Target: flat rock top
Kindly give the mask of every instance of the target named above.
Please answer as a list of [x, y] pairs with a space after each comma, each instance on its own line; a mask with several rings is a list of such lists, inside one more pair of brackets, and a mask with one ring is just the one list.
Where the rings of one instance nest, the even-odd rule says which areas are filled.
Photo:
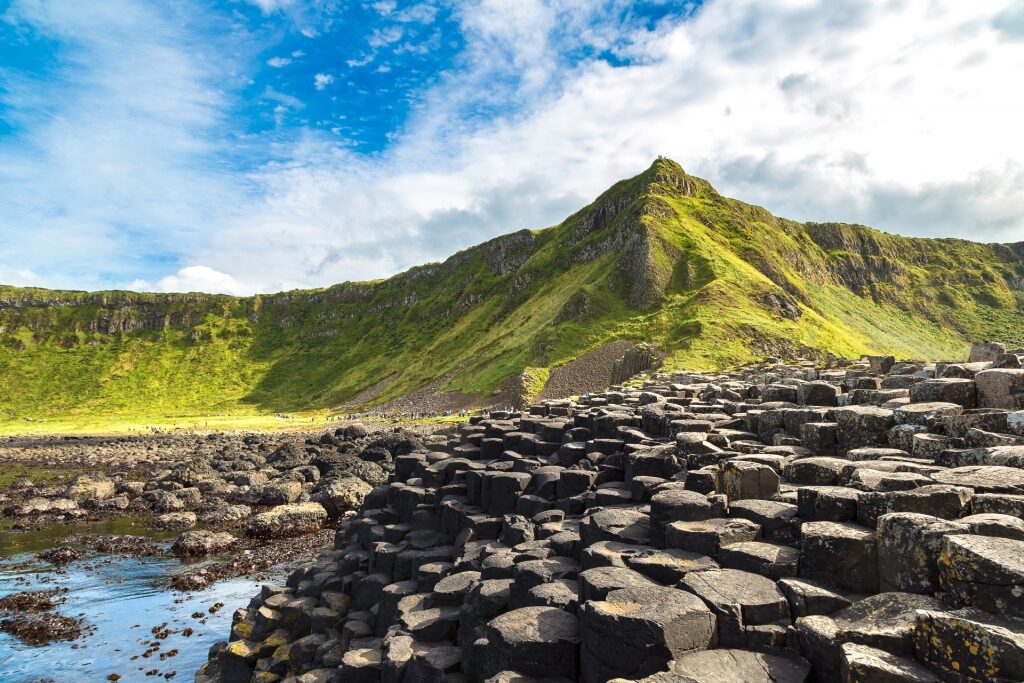
[[936, 471], [931, 478], [940, 483], [972, 487], [981, 490], [989, 490], [1019, 493], [1024, 493], [1024, 469], [994, 465], [981, 465], [979, 466], [967, 466]]
[[734, 569], [721, 569], [690, 573], [683, 580], [687, 588], [706, 600], [720, 604], [740, 604], [745, 605], [774, 604], [784, 599], [775, 582], [761, 575]]
[[670, 672], [673, 676], [664, 680], [680, 681], [679, 676], [687, 676], [702, 683], [734, 683], [739, 680], [748, 683], [782, 683], [805, 680], [810, 670], [810, 665], [804, 660], [794, 657], [731, 649], [712, 649], [687, 654], [670, 663]]
[[995, 585], [1024, 584], [1024, 541], [1008, 538], [964, 534], [946, 536], [943, 552], [938, 562], [948, 566], [951, 574], [955, 577], [964, 580]]
[[655, 585], [648, 586], [633, 586], [612, 591], [604, 601], [593, 601], [588, 603], [588, 609], [607, 616], [618, 616], [639, 619], [659, 623], [670, 623], [680, 617], [695, 614], [710, 614], [708, 608], [700, 598], [693, 594], [682, 590]]
[[875, 536], [875, 531], [856, 524], [844, 522], [814, 521], [816, 522], [807, 522], [802, 525], [802, 533], [804, 537], [813, 536], [819, 536], [859, 540], [873, 540]]
[[562, 641], [579, 642], [579, 620], [574, 616], [556, 607], [525, 607], [510, 611], [491, 620], [488, 624], [488, 630], [504, 643], [511, 645], [532, 642], [551, 642]]

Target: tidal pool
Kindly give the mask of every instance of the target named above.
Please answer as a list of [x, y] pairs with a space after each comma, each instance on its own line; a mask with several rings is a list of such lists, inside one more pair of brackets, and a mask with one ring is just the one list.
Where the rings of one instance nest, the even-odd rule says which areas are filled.
[[[38, 647], [30, 646], [5, 633], [0, 633], [0, 682], [13, 683], [44, 681], [105, 681], [110, 674], [119, 674], [121, 682], [170, 680], [191, 682], [198, 667], [206, 660], [210, 645], [228, 636], [233, 610], [245, 606], [265, 581], [243, 578], [220, 581], [203, 592], [179, 593], [165, 587], [170, 576], [183, 565], [171, 555], [145, 558], [90, 556], [59, 569], [34, 557], [36, 552], [61, 544], [64, 536], [74, 533], [130, 533], [141, 535], [145, 529], [130, 527], [129, 522], [113, 520], [100, 526], [48, 528], [24, 534], [0, 531], [0, 597], [17, 592], [66, 587], [66, 602], [57, 608], [56, 614], [84, 619], [87, 634], [73, 642], [57, 642]], [[170, 630], [166, 637], [159, 640], [152, 631]], [[209, 609], [219, 602], [224, 604], [212, 614]]]

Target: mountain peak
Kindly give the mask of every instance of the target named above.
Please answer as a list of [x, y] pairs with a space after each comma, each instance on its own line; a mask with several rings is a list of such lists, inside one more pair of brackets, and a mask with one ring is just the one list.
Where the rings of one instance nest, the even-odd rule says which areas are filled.
[[701, 178], [687, 174], [679, 163], [665, 156], [658, 156], [653, 162], [650, 167], [638, 176], [642, 181], [648, 190], [663, 191], [667, 189], [672, 193], [679, 192], [685, 196], [697, 196], [706, 192], [714, 192], [714, 189], [709, 182]]

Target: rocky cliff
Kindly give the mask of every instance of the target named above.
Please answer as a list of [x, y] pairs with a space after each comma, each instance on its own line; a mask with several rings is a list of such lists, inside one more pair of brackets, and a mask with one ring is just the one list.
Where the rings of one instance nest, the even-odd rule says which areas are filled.
[[[591, 204], [550, 229], [512, 233], [385, 280], [242, 298], [202, 294], [84, 293], [0, 287], [0, 408], [11, 418], [85, 412], [147, 414], [221, 411], [243, 406], [272, 411], [385, 402], [418, 390], [457, 396], [463, 404], [505, 401], [526, 370], [558, 368], [616, 341], [651, 342], [667, 367], [724, 367], [770, 355], [886, 353], [927, 358], [961, 357], [972, 338], [1024, 343], [1024, 249], [1022, 245], [978, 244], [961, 240], [904, 238], [853, 224], [798, 224], [722, 195], [669, 160], [660, 158], [644, 173], [616, 184]], [[615, 358], [604, 368], [586, 368], [610, 380]]]

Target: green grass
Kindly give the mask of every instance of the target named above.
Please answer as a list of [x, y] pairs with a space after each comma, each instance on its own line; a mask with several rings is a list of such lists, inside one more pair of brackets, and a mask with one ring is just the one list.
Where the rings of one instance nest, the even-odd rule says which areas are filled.
[[203, 424], [277, 427], [277, 411], [321, 418], [387, 378], [371, 403], [381, 403], [444, 377], [443, 389], [474, 394], [482, 404], [497, 391], [524, 378], [528, 393], [540, 392], [549, 369], [617, 339], [650, 341], [668, 356], [666, 368], [718, 369], [773, 356], [831, 353], [849, 358], [872, 352], [927, 359], [963, 358], [972, 339], [991, 339], [1024, 345], [1024, 294], [1010, 285], [1024, 279], [1020, 247], [898, 237], [859, 225], [794, 223], [719, 194], [706, 182], [685, 174], [674, 162], [662, 159], [642, 174], [619, 183], [556, 227], [505, 236], [386, 280], [252, 297], [65, 292], [0, 287], [0, 432], [31, 430], [81, 431]]

